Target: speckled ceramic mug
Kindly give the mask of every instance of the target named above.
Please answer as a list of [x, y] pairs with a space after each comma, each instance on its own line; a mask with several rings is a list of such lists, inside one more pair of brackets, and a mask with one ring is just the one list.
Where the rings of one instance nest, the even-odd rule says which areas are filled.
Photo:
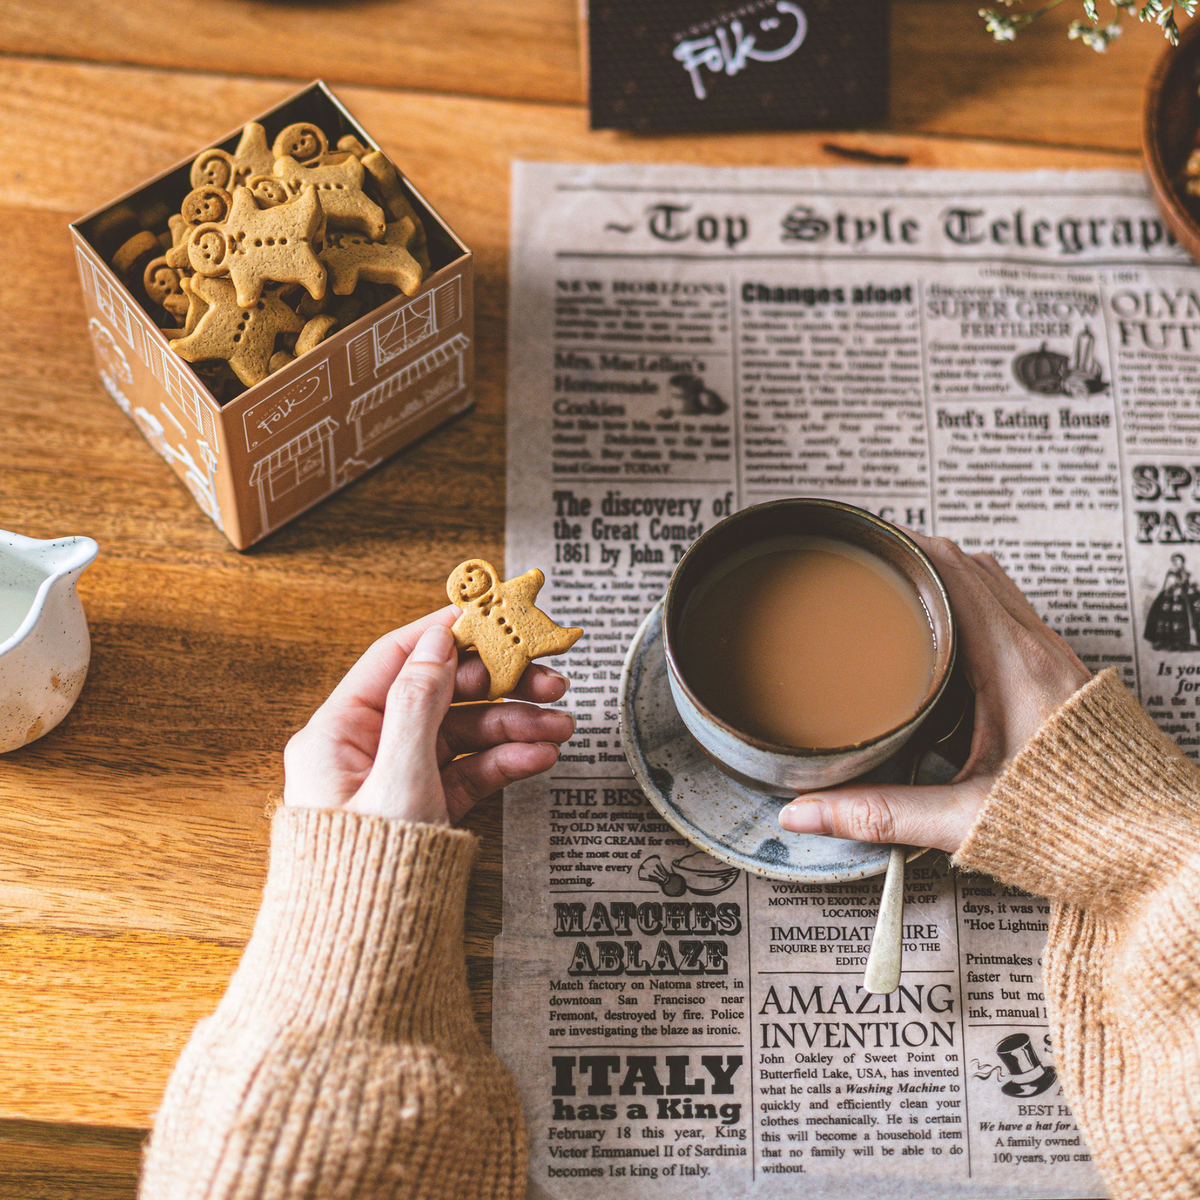
[[[832, 500], [795, 498], [761, 504], [739, 511], [716, 524], [693, 543], [673, 572], [664, 600], [663, 637], [671, 693], [682, 721], [708, 757], [725, 773], [745, 784], [789, 799], [802, 791], [836, 785], [870, 771], [899, 750], [918, 729], [942, 695], [954, 664], [956, 645], [954, 618], [944, 583], [921, 548], [899, 528], [864, 510]], [[930, 619], [934, 641], [934, 666], [928, 687], [918, 708], [900, 725], [873, 738], [843, 747], [808, 749], [773, 744], [739, 730], [709, 710], [687, 683], [678, 660], [679, 626], [687, 600], [696, 586], [726, 557], [754, 543], [779, 536], [821, 536], [858, 546], [890, 564], [916, 589]]]
[[80, 695], [90, 660], [90, 635], [76, 586], [79, 576], [97, 555], [97, 543], [89, 537], [70, 537], [44, 542], [0, 529], [0, 753], [14, 750], [46, 734], [62, 721]]

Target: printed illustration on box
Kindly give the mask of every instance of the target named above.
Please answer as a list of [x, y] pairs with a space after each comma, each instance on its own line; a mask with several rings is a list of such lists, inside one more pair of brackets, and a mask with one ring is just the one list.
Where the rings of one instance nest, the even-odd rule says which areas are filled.
[[310, 363], [307, 372], [272, 392], [244, 412], [242, 417], [247, 449], [251, 451], [264, 442], [306, 418], [311, 418], [317, 409], [322, 407], [332, 399], [333, 393], [330, 381], [330, 363], [327, 356], [318, 362]]
[[336, 487], [336, 477], [332, 436], [339, 426], [333, 418], [325, 417], [303, 431], [283, 446], [255, 463], [249, 477], [249, 484], [257, 490], [263, 532], [271, 531], [297, 512], [324, 497]]
[[[347, 419], [356, 429], [356, 454], [363, 454], [434, 403], [461, 390], [466, 386], [465, 352], [471, 343], [461, 332], [405, 366], [353, 401]], [[410, 398], [399, 410], [388, 404], [428, 375], [429, 381], [419, 394]]]
[[[85, 303], [94, 304], [100, 315], [89, 317], [89, 329], [101, 379], [111, 398], [182, 479], [199, 506], [222, 531], [224, 526], [216, 485], [219, 458], [215, 418], [188, 373], [186, 365], [152, 339], [144, 313], [130, 306], [91, 258], [77, 247], [77, 258], [84, 287]], [[131, 401], [130, 394], [135, 392], [133, 367], [121, 341], [163, 386], [166, 396], [157, 404], [163, 419]]]
[[410, 303], [382, 318], [368, 330], [352, 339], [347, 347], [350, 380], [353, 384], [378, 376], [384, 367], [398, 356], [420, 344], [459, 320], [462, 314], [460, 279], [455, 277], [428, 293], [419, 296]]

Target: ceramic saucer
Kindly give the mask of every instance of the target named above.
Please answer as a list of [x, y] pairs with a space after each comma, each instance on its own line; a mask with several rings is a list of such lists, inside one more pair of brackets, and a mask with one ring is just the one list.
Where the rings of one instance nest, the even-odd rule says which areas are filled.
[[[796, 882], [845, 882], [873, 876], [885, 872], [891, 847], [782, 831], [776, 818], [783, 801], [734, 781], [712, 764], [686, 729], [675, 708], [670, 690], [662, 636], [662, 602], [650, 611], [633, 638], [623, 667], [619, 695], [622, 742], [630, 767], [652, 806], [686, 839], [719, 860], [763, 877]], [[875, 781], [908, 782], [912, 765], [912, 754], [903, 750], [862, 778]], [[924, 756], [918, 778], [921, 783], [947, 782], [958, 769], [936, 753]], [[914, 848], [909, 860], [925, 852]]]

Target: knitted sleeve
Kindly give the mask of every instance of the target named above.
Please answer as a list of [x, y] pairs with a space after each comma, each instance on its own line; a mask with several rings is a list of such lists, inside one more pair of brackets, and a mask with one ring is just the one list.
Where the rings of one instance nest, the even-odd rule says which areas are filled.
[[288, 1200], [293, 1197], [400, 1198], [411, 1200], [516, 1200], [525, 1194], [527, 1138], [513, 1081], [482, 1039], [469, 1008], [463, 941], [463, 910], [475, 839], [467, 832], [324, 810], [281, 809], [274, 819], [268, 879], [252, 937], [217, 1012], [198, 1024], [170, 1078], [144, 1161], [140, 1200]]
[[1093, 679], [1053, 715], [1000, 778], [954, 862], [1053, 900], [1045, 964], [1047, 1002], [1063, 1087], [1114, 1200], [1169, 1200], [1200, 1195], [1200, 770], [1162, 733], [1110, 669]]

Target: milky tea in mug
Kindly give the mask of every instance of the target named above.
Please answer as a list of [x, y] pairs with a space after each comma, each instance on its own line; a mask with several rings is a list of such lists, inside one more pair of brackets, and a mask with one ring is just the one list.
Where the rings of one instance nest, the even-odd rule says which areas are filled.
[[850, 746], [879, 737], [910, 720], [927, 695], [935, 667], [935, 639], [930, 616], [914, 586], [894, 567], [863, 547], [824, 536], [786, 535], [757, 541], [720, 560], [697, 584], [688, 597], [679, 620], [677, 653], [680, 671], [697, 698], [718, 718], [750, 737], [779, 746], [818, 749]]

